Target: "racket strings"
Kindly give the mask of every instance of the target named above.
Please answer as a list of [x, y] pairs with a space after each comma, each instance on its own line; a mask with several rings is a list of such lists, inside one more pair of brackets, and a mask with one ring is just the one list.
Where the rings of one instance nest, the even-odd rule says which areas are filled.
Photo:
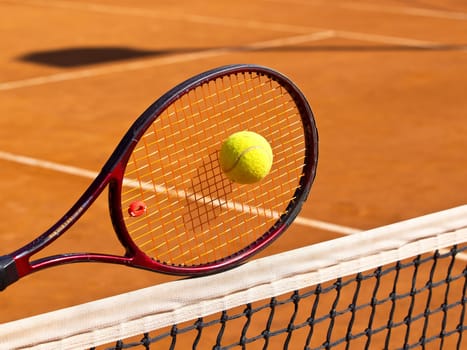
[[[145, 133], [135, 148], [126, 168], [124, 186], [122, 193], [122, 207], [124, 211], [135, 201], [143, 201], [147, 207], [146, 213], [138, 217], [131, 217], [124, 212], [124, 218], [127, 229], [135, 244], [150, 257], [170, 265], [201, 265], [224, 259], [236, 254], [261, 238], [280, 217], [293, 197], [301, 178], [305, 154], [305, 145], [301, 118], [293, 99], [283, 87], [266, 76], [253, 73], [239, 73], [216, 79], [187, 92], [168, 107]], [[274, 163], [269, 175], [259, 183], [252, 185], [241, 185], [230, 182], [223, 174], [218, 161], [218, 155], [221, 143], [231, 134], [241, 130], [251, 130], [263, 135], [272, 145], [274, 156]]]

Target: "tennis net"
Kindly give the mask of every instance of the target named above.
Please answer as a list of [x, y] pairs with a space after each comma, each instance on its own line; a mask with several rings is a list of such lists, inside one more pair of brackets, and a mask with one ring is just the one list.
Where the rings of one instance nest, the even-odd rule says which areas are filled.
[[116, 296], [0, 325], [0, 349], [6, 349], [234, 349], [467, 349], [467, 341], [463, 333], [467, 328], [465, 324], [467, 276], [467, 204], [459, 207], [256, 260], [224, 273], [198, 278], [178, 280]]

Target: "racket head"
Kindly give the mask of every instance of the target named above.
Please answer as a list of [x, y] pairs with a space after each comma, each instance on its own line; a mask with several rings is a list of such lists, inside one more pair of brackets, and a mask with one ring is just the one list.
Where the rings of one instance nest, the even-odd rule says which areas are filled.
[[[284, 232], [298, 214], [307, 197], [315, 177], [318, 158], [318, 135], [313, 113], [304, 95], [290, 79], [272, 69], [255, 65], [230, 65], [211, 70], [187, 80], [166, 93], [145, 111], [130, 129], [112, 157], [118, 160], [109, 189], [109, 203], [113, 225], [120, 240], [127, 250], [126, 255], [131, 265], [166, 273], [182, 275], [197, 275], [217, 272], [237, 265], [262, 249]], [[229, 135], [242, 130], [258, 132], [269, 141], [273, 149], [274, 161], [271, 171], [262, 181], [252, 185], [234, 184], [223, 174], [218, 161], [220, 146]]]

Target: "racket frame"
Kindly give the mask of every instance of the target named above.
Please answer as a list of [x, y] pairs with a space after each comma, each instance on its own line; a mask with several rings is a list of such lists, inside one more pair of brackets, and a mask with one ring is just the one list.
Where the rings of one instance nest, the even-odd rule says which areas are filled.
[[[44, 233], [23, 247], [8, 255], [0, 257], [0, 291], [23, 276], [51, 266], [80, 262], [100, 262], [126, 265], [169, 274], [194, 276], [209, 274], [225, 270], [239, 264], [268, 245], [287, 229], [301, 210], [302, 205], [307, 198], [316, 174], [318, 155], [318, 135], [313, 113], [304, 95], [289, 78], [274, 70], [266, 67], [248, 64], [237, 64], [217, 68], [195, 76], [174, 87], [152, 104], [133, 124], [122, 139], [96, 178], [69, 211]], [[267, 76], [276, 81], [291, 95], [299, 111], [303, 124], [305, 144], [305, 160], [302, 177], [293, 197], [282, 215], [268, 231], [248, 246], [227, 258], [201, 265], [169, 265], [155, 260], [141, 251], [131, 238], [126, 228], [121, 205], [121, 194], [126, 164], [139, 140], [165, 109], [183, 95], [205, 83], [227, 75], [252, 72]], [[110, 215], [115, 232], [126, 251], [123, 256], [94, 253], [67, 253], [41, 258], [30, 262], [32, 256], [53, 242], [71, 227], [84, 213], [100, 195], [107, 186], [109, 187], [108, 196]]]

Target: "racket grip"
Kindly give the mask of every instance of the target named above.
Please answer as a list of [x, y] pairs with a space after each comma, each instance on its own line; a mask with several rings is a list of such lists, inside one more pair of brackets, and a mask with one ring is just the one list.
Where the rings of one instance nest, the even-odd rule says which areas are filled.
[[18, 273], [14, 259], [10, 255], [0, 256], [0, 291], [3, 291], [5, 288], [19, 279]]

